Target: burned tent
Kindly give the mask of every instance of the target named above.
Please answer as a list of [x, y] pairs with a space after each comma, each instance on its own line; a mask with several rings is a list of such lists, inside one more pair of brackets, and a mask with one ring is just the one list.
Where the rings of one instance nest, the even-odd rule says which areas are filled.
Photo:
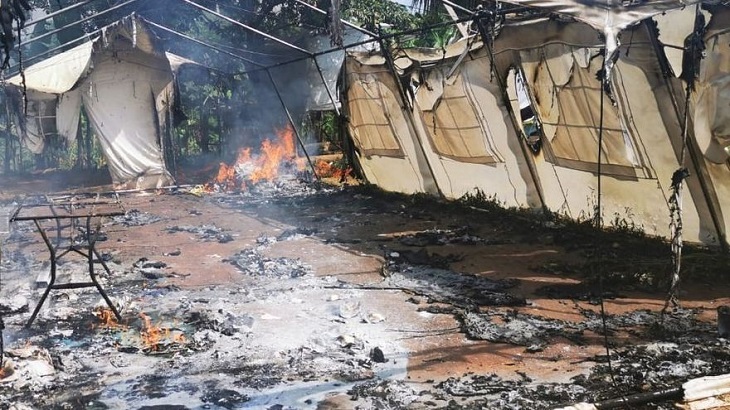
[[71, 141], [76, 138], [79, 125], [80, 111], [83, 106], [101, 146], [116, 188], [146, 188], [170, 185], [173, 181], [163, 159], [161, 144], [166, 115], [171, 106], [173, 91], [173, 74], [170, 61], [144, 23], [131, 15], [107, 27], [93, 40], [51, 57], [24, 70], [24, 74], [10, 78], [7, 82], [17, 95], [24, 94], [27, 99], [27, 112], [21, 103], [16, 105], [23, 142], [33, 153], [41, 153], [49, 139], [55, 136]]
[[[455, 199], [476, 190], [504, 205], [547, 209], [577, 219], [591, 219], [598, 203], [606, 223], [642, 228], [648, 234], [671, 237], [670, 214], [681, 209], [684, 238], [694, 242], [725, 245], [730, 199], [728, 188], [726, 84], [730, 54], [728, 35], [730, 12], [725, 5], [687, 7], [681, 2], [655, 2], [618, 6], [604, 2], [516, 1], [540, 9], [499, 16], [500, 12], [477, 14], [472, 23], [477, 34], [439, 50], [400, 49], [394, 55], [350, 52], [345, 63], [346, 92], [349, 130], [356, 148], [356, 157], [367, 179], [389, 191], [437, 193]], [[697, 60], [697, 79], [687, 73], [692, 48], [686, 45], [699, 34], [707, 57]], [[688, 171], [686, 201], [672, 199], [680, 169]], [[540, 139], [527, 138], [536, 128]], [[695, 23], [707, 14], [706, 26]], [[525, 116], [525, 112], [534, 114], [535, 123]], [[560, 17], [543, 11], [561, 13]]]

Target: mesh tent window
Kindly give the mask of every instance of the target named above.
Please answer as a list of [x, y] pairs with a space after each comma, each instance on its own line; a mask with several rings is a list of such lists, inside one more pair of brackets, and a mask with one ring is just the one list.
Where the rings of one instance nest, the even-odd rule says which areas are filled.
[[356, 145], [365, 156], [375, 155], [397, 157], [405, 157], [396, 136], [396, 132], [392, 123], [393, 116], [389, 110], [389, 101], [397, 100], [394, 93], [382, 82], [372, 74], [364, 75], [353, 75], [349, 81], [350, 85], [348, 92], [348, 101], [351, 119], [350, 124], [350, 131]]
[[[429, 139], [435, 152], [444, 157], [463, 162], [485, 164], [496, 163], [502, 161], [488, 144], [489, 133], [475, 106], [476, 102], [470, 94], [468, 87], [464, 80], [464, 74], [460, 72], [445, 80], [440, 70], [435, 70], [429, 76], [427, 82], [440, 81], [443, 86], [443, 92], [431, 109], [425, 109], [422, 114]], [[418, 91], [424, 90], [423, 85]], [[426, 89], [430, 88], [427, 83]]]
[[[598, 147], [598, 136], [601, 124], [601, 98], [603, 98], [602, 172], [610, 175], [637, 178], [654, 178], [652, 170], [642, 159], [646, 157], [637, 149], [640, 145], [635, 139], [636, 132], [623, 116], [620, 104], [614, 104], [606, 93], [602, 93], [598, 73], [602, 66], [602, 56], [592, 49], [576, 49], [566, 46], [545, 46], [539, 50], [543, 57], [529, 72], [528, 80], [531, 84], [537, 109], [545, 134], [546, 160], [560, 166], [592, 172], [596, 170]], [[615, 66], [615, 77], [621, 81], [620, 66]]]

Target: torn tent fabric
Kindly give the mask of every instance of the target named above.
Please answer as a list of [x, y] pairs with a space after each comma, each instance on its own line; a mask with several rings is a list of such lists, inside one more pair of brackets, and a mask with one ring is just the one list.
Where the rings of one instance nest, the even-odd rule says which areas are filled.
[[[170, 185], [174, 182], [165, 165], [160, 144], [160, 118], [164, 118], [165, 110], [170, 109], [169, 98], [173, 76], [170, 61], [156, 44], [153, 36], [138, 19], [132, 16], [121, 20], [103, 30], [97, 38], [25, 69], [25, 84], [28, 98], [28, 111], [25, 117], [23, 138], [26, 146], [34, 153], [42, 153], [46, 139], [56, 136], [72, 141], [76, 138], [81, 107], [84, 107], [96, 136], [99, 140], [113, 181], [117, 188], [146, 188]], [[21, 90], [24, 80], [18, 75], [7, 82]]]

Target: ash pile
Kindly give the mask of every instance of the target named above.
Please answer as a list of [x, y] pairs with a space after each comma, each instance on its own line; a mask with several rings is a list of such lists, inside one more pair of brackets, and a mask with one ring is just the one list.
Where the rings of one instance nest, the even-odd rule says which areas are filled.
[[[693, 377], [724, 373], [730, 369], [729, 344], [693, 310], [678, 310], [664, 317], [645, 309], [602, 317], [588, 308], [579, 311], [580, 321], [545, 318], [529, 310], [533, 302], [523, 294], [520, 279], [496, 279], [451, 269], [465, 257], [457, 248], [517, 244], [513, 229], [480, 231], [462, 223], [435, 223], [444, 209], [360, 190], [328, 188], [293, 180], [271, 184], [260, 198], [248, 191], [192, 195], [170, 194], [166, 210], [136, 208], [105, 226], [105, 250], [112, 273], [99, 278], [124, 315], [118, 322], [93, 289], [55, 293], [31, 329], [22, 329], [31, 300], [36, 300], [38, 291], [29, 287], [27, 278], [47, 269], [38, 253], [28, 252], [34, 240], [32, 226], [19, 225], [13, 234], [17, 241], [2, 260], [3, 278], [9, 278], [0, 306], [13, 330], [6, 338], [8, 361], [0, 379], [0, 408], [66, 408], [291, 409], [350, 408], [547, 409], [583, 401], [592, 402], [676, 386]], [[565, 359], [545, 355], [557, 340], [575, 350], [592, 342], [608, 330], [611, 361], [604, 353], [587, 358], [593, 369], [567, 382], [546, 382], [521, 372], [516, 362], [514, 374], [468, 373], [421, 382], [409, 381], [411, 352], [404, 341], [404, 313], [445, 318], [475, 346], [495, 345], [520, 352], [521, 357], [542, 357], [546, 362]], [[116, 237], [125, 230], [144, 229], [156, 245], [174, 237], [174, 246], [146, 247], [127, 254], [129, 243]], [[225, 271], [225, 281], [194, 287], [181, 286], [191, 277], [208, 278], [215, 271]], [[360, 279], [359, 266], [347, 271], [353, 258], [371, 261], [375, 267]], [[569, 303], [586, 299], [582, 289], [559, 295]], [[381, 236], [372, 232], [388, 232], [402, 221], [406, 234]], [[83, 270], [83, 264], [70, 262], [61, 267], [70, 273]], [[673, 401], [646, 404], [646, 408], [672, 408]], [[367, 231], [385, 217], [387, 226]]]

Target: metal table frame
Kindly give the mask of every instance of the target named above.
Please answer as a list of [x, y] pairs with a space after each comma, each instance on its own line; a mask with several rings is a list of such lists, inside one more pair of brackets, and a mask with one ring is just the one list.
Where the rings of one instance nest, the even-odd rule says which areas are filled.
[[[10, 222], [33, 221], [50, 253], [50, 279], [26, 326], [30, 328], [51, 290], [95, 287], [118, 320], [122, 320], [120, 314], [98, 281], [95, 272], [95, 264], [100, 264], [108, 274], [112, 273], [96, 248], [102, 221], [106, 217], [125, 215], [125, 211], [117, 194], [75, 194], [52, 197], [39, 197], [35, 200], [18, 207], [10, 219]], [[78, 282], [56, 283], [57, 261], [69, 253], [77, 253], [88, 260], [88, 272], [90, 281]], [[56, 237], [53, 242], [49, 237], [49, 224], [43, 222], [55, 222]], [[74, 234], [79, 226], [85, 226], [85, 239], [77, 240]], [[63, 233], [66, 228], [70, 228], [70, 235], [67, 239]]]

